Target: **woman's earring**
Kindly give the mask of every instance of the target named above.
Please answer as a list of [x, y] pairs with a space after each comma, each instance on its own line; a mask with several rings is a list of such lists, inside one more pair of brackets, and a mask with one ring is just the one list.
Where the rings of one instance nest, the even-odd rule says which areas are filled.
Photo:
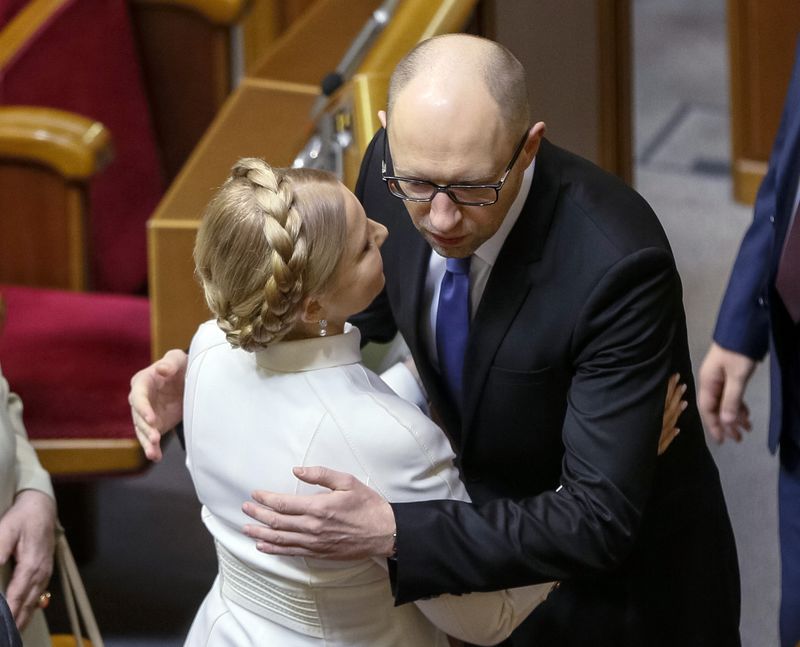
[[323, 337], [327, 336], [327, 331], [328, 321], [325, 319], [320, 319], [319, 322], [319, 337]]

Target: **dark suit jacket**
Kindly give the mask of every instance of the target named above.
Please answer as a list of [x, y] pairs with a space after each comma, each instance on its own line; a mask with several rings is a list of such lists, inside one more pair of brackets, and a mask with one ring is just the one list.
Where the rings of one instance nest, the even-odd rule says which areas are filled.
[[[476, 505], [447, 501], [393, 505], [398, 527], [398, 558], [391, 575], [398, 604], [429, 595], [494, 589], [556, 579], [565, 582], [514, 634], [512, 645], [695, 645], [704, 647], [738, 645], [739, 585], [735, 547], [716, 469], [707, 450], [696, 407], [678, 276], [664, 232], [648, 205], [634, 191], [590, 163], [544, 141], [537, 156], [531, 193], [495, 264], [472, 325], [465, 364], [463, 412], [450, 401], [420, 341], [421, 295], [430, 249], [413, 226], [402, 202], [389, 194], [379, 174], [383, 132], [377, 134], [366, 154], [356, 191], [369, 216], [386, 224], [390, 233], [383, 249], [386, 290], [356, 322], [367, 339], [388, 340], [398, 329], [405, 336], [432, 402], [453, 440], [462, 474]], [[668, 374], [677, 369], [690, 387], [686, 397], [690, 405], [680, 420], [681, 433], [664, 458], [656, 458]]]
[[784, 433], [800, 448], [800, 417], [783, 406], [797, 400], [799, 384], [798, 329], [789, 318], [775, 289], [774, 283], [800, 177], [800, 40], [796, 52], [796, 60], [787, 95], [781, 122], [771, 155], [768, 170], [757, 195], [753, 221], [742, 242], [719, 313], [714, 339], [721, 346], [760, 361], [770, 348], [771, 378], [771, 401], [768, 447], [774, 452]]

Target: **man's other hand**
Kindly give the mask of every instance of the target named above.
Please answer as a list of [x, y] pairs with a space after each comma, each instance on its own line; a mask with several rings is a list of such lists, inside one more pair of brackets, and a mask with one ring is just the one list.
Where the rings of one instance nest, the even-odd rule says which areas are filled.
[[304, 496], [255, 491], [252, 495], [254, 501], [245, 502], [242, 509], [249, 516], [265, 525], [249, 525], [244, 528], [245, 534], [257, 540], [256, 546], [260, 551], [270, 554], [304, 556], [329, 559], [348, 560], [391, 555], [394, 549], [395, 520], [391, 506], [375, 491], [351, 475], [322, 467], [306, 467], [293, 469], [295, 476], [304, 482], [328, 488], [330, 492]]
[[177, 425], [182, 419], [184, 384], [188, 358], [185, 352], [174, 349], [167, 352], [163, 358], [136, 373], [131, 380], [131, 389], [128, 397], [133, 421], [138, 439], [148, 459], [159, 462], [162, 457], [160, 442], [162, 435]]
[[704, 423], [708, 432], [718, 443], [722, 443], [726, 437], [731, 438], [738, 442], [742, 440], [742, 433], [752, 428], [749, 416], [749, 410], [743, 399], [745, 389], [757, 363], [749, 357], [723, 348], [713, 342], [700, 368], [699, 383], [698, 405]]

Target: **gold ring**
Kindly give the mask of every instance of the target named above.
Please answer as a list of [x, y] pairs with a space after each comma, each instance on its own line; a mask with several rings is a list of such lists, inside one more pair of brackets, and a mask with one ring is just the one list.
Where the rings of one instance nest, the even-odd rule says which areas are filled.
[[49, 606], [51, 598], [51, 593], [48, 591], [46, 591], [40, 595], [38, 601], [38, 605], [40, 609], [45, 609]]

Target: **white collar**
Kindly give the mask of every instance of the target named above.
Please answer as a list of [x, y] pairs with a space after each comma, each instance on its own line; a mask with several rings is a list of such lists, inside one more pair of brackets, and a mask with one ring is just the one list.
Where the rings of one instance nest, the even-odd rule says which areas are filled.
[[259, 366], [277, 372], [299, 372], [358, 363], [361, 361], [360, 340], [360, 331], [356, 327], [346, 323], [342, 334], [277, 342], [265, 348], [255, 351], [256, 361]]
[[517, 195], [498, 229], [493, 236], [482, 244], [473, 254], [479, 258], [490, 267], [493, 266], [504, 244], [509, 233], [518, 219], [529, 193], [535, 168], [535, 158], [524, 172], [520, 187]]

